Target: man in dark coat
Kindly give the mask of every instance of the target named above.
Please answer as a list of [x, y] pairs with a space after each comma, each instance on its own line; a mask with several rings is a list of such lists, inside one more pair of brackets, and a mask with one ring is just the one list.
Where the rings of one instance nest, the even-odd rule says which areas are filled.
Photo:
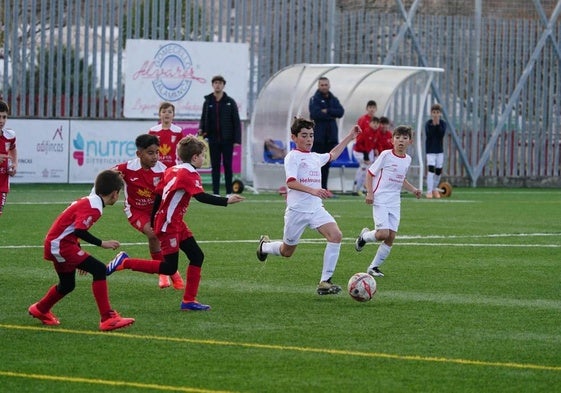
[[224, 169], [224, 174], [226, 193], [228, 195], [232, 194], [232, 180], [233, 176], [232, 163], [234, 146], [241, 145], [241, 126], [237, 103], [224, 92], [226, 81], [220, 74], [212, 78], [213, 93], [205, 96], [202, 113], [199, 126], [199, 134], [208, 140], [211, 165], [211, 171], [213, 192], [216, 196], [220, 194], [220, 185], [221, 163]]
[[[330, 91], [330, 83], [328, 77], [320, 77], [318, 81], [318, 88], [316, 92], [309, 100], [309, 111], [311, 119], [315, 121], [314, 134], [314, 141], [312, 149], [313, 152], [322, 153], [330, 152], [338, 143], [338, 132], [337, 119], [344, 115], [344, 109], [337, 98]], [[327, 190], [330, 163], [328, 163], [321, 168], [322, 176], [322, 188]]]

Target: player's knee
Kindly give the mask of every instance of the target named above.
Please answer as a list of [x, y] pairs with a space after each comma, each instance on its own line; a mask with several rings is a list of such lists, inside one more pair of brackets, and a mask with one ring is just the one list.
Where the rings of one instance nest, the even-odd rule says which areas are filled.
[[199, 249], [198, 251], [193, 253], [189, 255], [189, 265], [200, 267], [201, 267], [204, 261], [204, 253]]
[[435, 173], [435, 166], [431, 165], [428, 166], [428, 171], [432, 173]]
[[93, 278], [94, 281], [103, 280], [107, 279], [106, 278], [106, 267], [102, 262], [98, 262], [100, 263], [91, 264], [91, 266], [89, 269], [89, 273], [92, 274]]
[[437, 175], [441, 175], [442, 171], [442, 168], [435, 168], [435, 174]]
[[66, 295], [73, 291], [75, 287], [75, 281], [73, 280], [62, 280], [57, 286], [57, 290], [60, 294], [65, 295]]
[[342, 241], [342, 232], [340, 231], [335, 231], [328, 236], [326, 240], [331, 243], [341, 243]]

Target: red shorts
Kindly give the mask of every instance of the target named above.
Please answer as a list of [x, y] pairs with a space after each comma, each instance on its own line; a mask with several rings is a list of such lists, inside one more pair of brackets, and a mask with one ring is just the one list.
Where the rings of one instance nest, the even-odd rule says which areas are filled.
[[183, 241], [189, 238], [193, 237], [193, 234], [187, 226], [183, 224], [183, 227], [178, 230], [171, 232], [160, 232], [157, 236], [160, 241], [162, 254], [167, 255], [175, 253], [179, 251], [179, 244]]
[[44, 250], [44, 259], [52, 262], [56, 272], [59, 273], [69, 273], [75, 271], [79, 265], [91, 255], [81, 249], [79, 245], [66, 246], [64, 249], [57, 250], [55, 255], [50, 249], [48, 244], [46, 244]]
[[142, 233], [144, 233], [143, 231], [146, 224], [150, 224], [150, 220], [151, 218], [150, 214], [146, 214], [145, 212], [137, 212], [139, 211], [132, 213], [131, 217], [128, 218], [129, 223], [136, 229]]

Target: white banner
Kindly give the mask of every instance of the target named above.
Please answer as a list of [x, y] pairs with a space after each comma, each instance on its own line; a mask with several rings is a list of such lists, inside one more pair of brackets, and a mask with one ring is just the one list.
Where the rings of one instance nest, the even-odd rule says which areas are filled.
[[138, 135], [148, 132], [149, 128], [157, 123], [146, 121], [93, 121], [82, 120], [78, 121], [71, 121], [69, 165], [69, 183], [92, 182], [100, 171], [111, 168], [115, 165], [129, 160], [136, 157], [136, 151], [135, 140]]
[[[7, 127], [12, 128], [16, 133], [16, 145], [18, 152], [18, 170], [15, 177], [10, 178], [11, 183], [92, 183], [99, 172], [136, 157], [135, 141], [137, 136], [147, 132], [157, 122], [145, 120], [110, 120], [106, 121], [96, 120], [23, 120], [8, 119]], [[183, 135], [197, 134], [198, 120], [174, 122], [183, 129]], [[233, 169], [236, 174], [241, 171], [241, 147], [236, 147], [234, 152]], [[206, 175], [210, 173], [209, 162], [199, 172]]]
[[69, 124], [68, 120], [42, 120], [38, 121], [9, 119], [6, 126], [13, 129], [16, 133], [16, 146], [18, 154], [18, 169], [16, 175], [10, 179], [10, 183], [66, 183], [68, 179], [68, 158]]
[[176, 119], [198, 119], [201, 115], [204, 96], [212, 93], [211, 79], [215, 75], [222, 75], [226, 81], [225, 92], [237, 101], [241, 120], [248, 120], [249, 45], [245, 43], [227, 43], [128, 39], [126, 43], [126, 63], [124, 116], [130, 118], [145, 118], [158, 119], [158, 109], [161, 102], [166, 101], [173, 103], [176, 109]]

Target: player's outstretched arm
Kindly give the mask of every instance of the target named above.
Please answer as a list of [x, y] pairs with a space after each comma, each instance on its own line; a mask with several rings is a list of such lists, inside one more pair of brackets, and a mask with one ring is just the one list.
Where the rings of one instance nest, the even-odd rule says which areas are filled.
[[351, 141], [355, 139], [358, 134], [360, 134], [361, 130], [359, 126], [358, 125], [354, 125], [353, 127], [341, 142], [330, 151], [331, 158], [331, 162], [332, 161], [336, 160]]
[[237, 194], [233, 194], [228, 197], [229, 198], [217, 196], [203, 192], [202, 192], [194, 195], [193, 196], [196, 200], [202, 203], [214, 205], [219, 206], [226, 206], [229, 204], [240, 202], [245, 199], [245, 198]]

